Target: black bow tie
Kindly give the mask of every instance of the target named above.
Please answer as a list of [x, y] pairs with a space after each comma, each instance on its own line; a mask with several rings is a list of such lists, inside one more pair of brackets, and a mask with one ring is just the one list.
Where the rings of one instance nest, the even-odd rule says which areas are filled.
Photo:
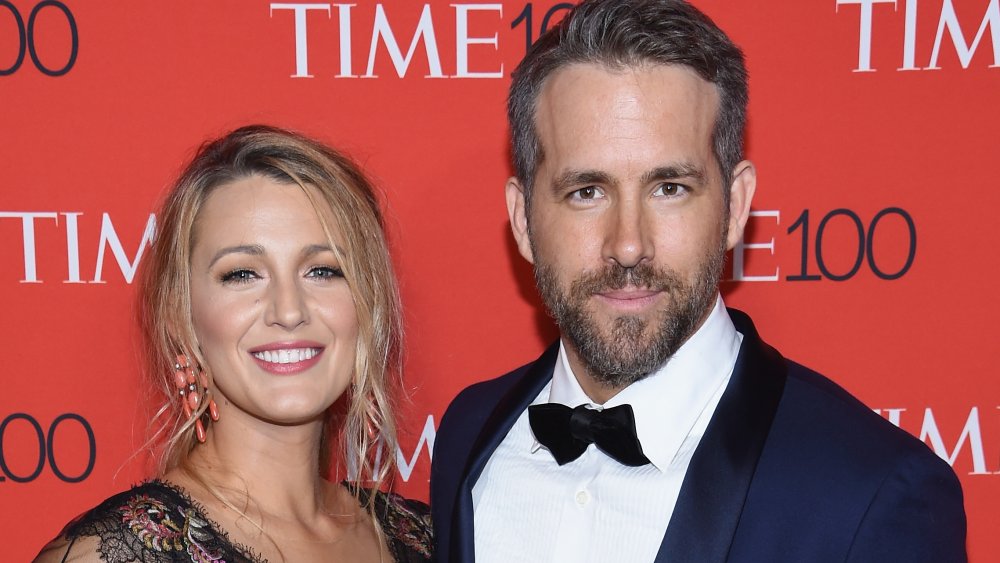
[[627, 466], [640, 466], [650, 463], [643, 453], [636, 434], [634, 415], [630, 405], [623, 405], [602, 410], [589, 409], [582, 405], [574, 408], [555, 403], [528, 406], [529, 419], [532, 430], [537, 441], [549, 450], [560, 466], [579, 458], [591, 443], [616, 460]]

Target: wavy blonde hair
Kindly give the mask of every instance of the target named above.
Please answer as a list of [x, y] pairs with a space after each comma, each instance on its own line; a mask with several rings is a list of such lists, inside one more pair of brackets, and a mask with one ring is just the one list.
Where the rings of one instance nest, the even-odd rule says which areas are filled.
[[[157, 219], [157, 235], [144, 262], [139, 287], [139, 310], [146, 350], [147, 373], [162, 394], [163, 405], [153, 418], [151, 444], [159, 448], [158, 467], [160, 474], [177, 467], [189, 469], [189, 455], [196, 446], [195, 422], [204, 415], [212, 389], [211, 376], [197, 347], [191, 319], [190, 270], [193, 225], [202, 207], [215, 188], [255, 175], [281, 183], [299, 185], [312, 202], [349, 285], [357, 315], [359, 330], [354, 373], [345, 413], [328, 409], [321, 441], [319, 465], [323, 476], [332, 472], [335, 445], [340, 447], [341, 463], [361, 480], [368, 475], [377, 489], [386, 484], [395, 466], [396, 428], [392, 413], [401, 370], [402, 321], [397, 287], [389, 255], [379, 203], [370, 182], [352, 161], [327, 146], [293, 132], [263, 125], [244, 126], [202, 146], [167, 195]], [[196, 382], [202, 399], [192, 416], [185, 416], [180, 397], [172, 381], [177, 354], [185, 355], [209, 378], [207, 388]], [[342, 240], [333, 241], [334, 224]]]

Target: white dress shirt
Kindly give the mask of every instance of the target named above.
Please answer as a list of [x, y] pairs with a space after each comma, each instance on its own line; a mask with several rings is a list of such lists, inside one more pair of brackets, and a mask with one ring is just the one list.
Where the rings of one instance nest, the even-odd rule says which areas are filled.
[[562, 344], [551, 381], [531, 404], [553, 402], [575, 407], [582, 404], [601, 409], [630, 403], [635, 415], [637, 433], [644, 453], [652, 463], [638, 468], [622, 465], [591, 444], [581, 457], [561, 467], [534, 438], [525, 410], [496, 450], [473, 488], [476, 562], [482, 563], [505, 563], [535, 561], [570, 562], [653, 561], [669, 523], [687, 468], [732, 374], [742, 338], [733, 325], [720, 297], [706, 321], [661, 369], [626, 388], [602, 405], [594, 404], [580, 386], [569, 365]]

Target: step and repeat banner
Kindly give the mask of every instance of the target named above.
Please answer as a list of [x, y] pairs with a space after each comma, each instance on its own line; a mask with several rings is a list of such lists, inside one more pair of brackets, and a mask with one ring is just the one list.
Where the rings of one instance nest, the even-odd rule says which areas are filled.
[[[557, 335], [536, 297], [530, 268], [518, 255], [507, 225], [502, 184], [510, 173], [504, 105], [510, 74], [532, 41], [567, 11], [566, 2], [394, 1], [348, 3], [191, 0], [160, 2], [61, 0], [0, 0], [0, 339], [4, 366], [0, 391], [0, 547], [4, 561], [25, 561], [71, 517], [147, 475], [148, 390], [139, 383], [133, 282], [156, 226], [155, 208], [170, 182], [202, 141], [247, 123], [269, 123], [303, 132], [337, 147], [359, 162], [385, 194], [389, 230], [407, 315], [406, 387], [397, 482], [402, 493], [426, 500], [431, 449], [439, 416], [459, 389], [532, 360]], [[727, 303], [750, 312], [763, 336], [787, 356], [829, 375], [890, 421], [917, 436], [954, 467], [965, 488], [971, 560], [992, 562], [1000, 548], [996, 507], [1000, 504], [1000, 387], [995, 351], [996, 215], [1000, 205], [995, 137], [1000, 129], [1000, 0], [831, 0], [738, 2], [699, 0], [699, 5], [745, 49], [752, 78], [748, 152], [759, 168], [759, 185], [747, 235], [730, 258], [723, 290]]]

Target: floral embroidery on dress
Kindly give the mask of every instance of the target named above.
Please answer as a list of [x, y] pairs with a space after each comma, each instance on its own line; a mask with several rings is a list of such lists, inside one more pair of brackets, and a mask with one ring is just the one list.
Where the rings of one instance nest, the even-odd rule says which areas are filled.
[[217, 551], [205, 547], [204, 543], [211, 541], [212, 535], [208, 521], [200, 518], [194, 508], [175, 507], [179, 517], [177, 521], [171, 518], [170, 509], [161, 501], [144, 494], [131, 496], [121, 509], [122, 521], [143, 543], [147, 549], [159, 552], [186, 552], [194, 563], [209, 563], [224, 562], [224, 557]]
[[368, 489], [345, 482], [347, 488], [358, 492], [361, 502], [366, 504], [373, 495], [375, 514], [379, 521], [387, 538], [390, 550], [397, 563], [423, 563], [432, 559], [432, 546], [433, 540], [431, 518], [429, 508], [425, 503], [404, 498], [397, 494]]
[[161, 501], [151, 498], [145, 494], [132, 496], [120, 509], [123, 523], [144, 543], [147, 548], [157, 551], [184, 551], [182, 528], [170, 518], [169, 510]]
[[[100, 538], [98, 550], [102, 560], [112, 563], [267, 563], [248, 548], [230, 542], [225, 531], [205, 516], [204, 510], [181, 490], [163, 481], [149, 481], [112, 497], [69, 524], [63, 533], [69, 539], [91, 536]], [[364, 504], [373, 496], [375, 514], [384, 532], [389, 549], [397, 563], [424, 563], [431, 560], [432, 537], [429, 510], [426, 504], [406, 499], [395, 494], [370, 490], [345, 483], [345, 487], [357, 493]]]
[[69, 525], [65, 533], [68, 538], [91, 536], [100, 537], [99, 551], [103, 559], [111, 563], [151, 562], [160, 563], [174, 562], [195, 563], [265, 563], [249, 550], [231, 543], [225, 533], [209, 520], [190, 498], [178, 489], [159, 481], [152, 481], [110, 498]]

